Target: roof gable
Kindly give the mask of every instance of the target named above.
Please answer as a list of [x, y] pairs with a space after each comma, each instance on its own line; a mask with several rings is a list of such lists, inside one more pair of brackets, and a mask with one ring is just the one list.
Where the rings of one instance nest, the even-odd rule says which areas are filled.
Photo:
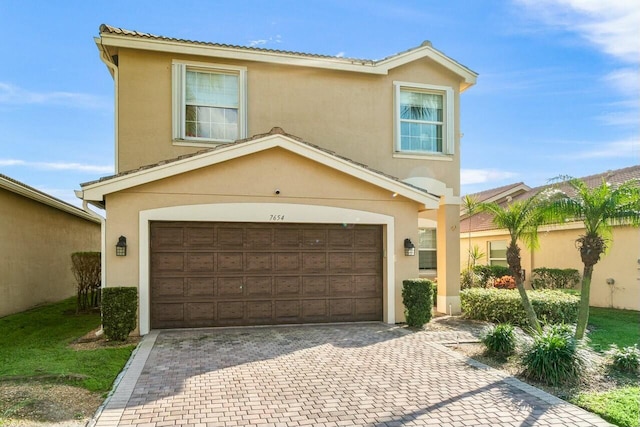
[[405, 183], [394, 177], [375, 170], [330, 151], [308, 143], [292, 135], [286, 134], [281, 128], [273, 128], [270, 132], [198, 152], [146, 166], [130, 171], [82, 184], [82, 190], [76, 194], [84, 200], [100, 205], [104, 202], [105, 195], [205, 167], [273, 148], [279, 147], [389, 191], [394, 194], [400, 195], [423, 205], [425, 209], [437, 209], [439, 205], [439, 197], [413, 185]]
[[63, 201], [38, 190], [12, 178], [2, 174], [0, 174], [0, 188], [45, 205], [76, 216], [89, 221], [99, 223], [99, 220], [80, 209]]
[[99, 31], [100, 35], [95, 41], [99, 49], [104, 52], [105, 46], [119, 47], [223, 58], [264, 62], [374, 74], [388, 74], [389, 70], [423, 58], [428, 58], [441, 65], [461, 78], [460, 91], [463, 91], [476, 83], [477, 73], [468, 68], [434, 48], [427, 40], [419, 46], [379, 60], [348, 58], [288, 51], [196, 41], [168, 37], [133, 31], [102, 24]]

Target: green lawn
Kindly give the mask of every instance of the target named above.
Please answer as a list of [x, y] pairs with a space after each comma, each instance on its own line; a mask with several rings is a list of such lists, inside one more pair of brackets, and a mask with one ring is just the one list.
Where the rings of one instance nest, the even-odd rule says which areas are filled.
[[114, 380], [128, 359], [135, 346], [131, 346], [75, 351], [67, 345], [100, 325], [100, 313], [86, 314], [75, 314], [75, 298], [61, 302], [36, 308], [22, 313], [0, 318], [0, 381], [14, 379], [30, 379], [60, 382], [85, 388], [91, 391], [105, 392], [109, 391]]
[[589, 345], [595, 350], [601, 352], [607, 351], [613, 343], [621, 347], [632, 346], [637, 343], [640, 347], [640, 312], [631, 310], [624, 310], [607, 308], [591, 307], [589, 311], [589, 331], [588, 336], [590, 340]]

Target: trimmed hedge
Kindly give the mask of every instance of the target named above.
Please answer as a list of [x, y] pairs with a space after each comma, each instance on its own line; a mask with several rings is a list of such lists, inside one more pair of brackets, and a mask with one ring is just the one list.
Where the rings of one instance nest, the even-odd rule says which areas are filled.
[[479, 286], [485, 288], [492, 285], [491, 281], [498, 278], [505, 276], [511, 275], [509, 268], [507, 267], [496, 265], [477, 265], [473, 267], [473, 272], [478, 276], [479, 280]]
[[567, 269], [547, 268], [541, 267], [532, 270], [532, 279], [531, 284], [534, 289], [569, 289], [576, 288], [579, 283], [580, 285], [581, 276], [578, 270], [574, 269]]
[[434, 285], [430, 280], [424, 279], [412, 279], [403, 281], [402, 297], [405, 308], [404, 314], [408, 325], [414, 327], [421, 327], [430, 321], [432, 316]]
[[102, 290], [102, 320], [105, 337], [110, 340], [125, 341], [130, 333], [136, 328], [138, 298], [137, 297], [137, 288], [131, 287], [107, 287]]
[[[528, 327], [527, 317], [518, 292], [509, 290], [473, 288], [460, 291], [462, 311], [465, 317], [478, 320], [488, 321], [496, 323], [507, 323], [523, 327]], [[572, 324], [577, 322], [577, 318], [579, 303], [579, 297], [561, 292], [546, 290], [539, 291], [528, 291], [528, 295], [538, 318], [544, 324], [556, 324], [561, 323]]]

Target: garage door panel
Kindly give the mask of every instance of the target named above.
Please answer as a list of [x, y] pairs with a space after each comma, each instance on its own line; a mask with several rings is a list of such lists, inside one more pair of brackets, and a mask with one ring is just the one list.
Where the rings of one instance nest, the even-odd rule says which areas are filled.
[[250, 324], [267, 324], [272, 323], [273, 319], [273, 303], [270, 299], [265, 301], [247, 301], [246, 304], [247, 319]]
[[242, 248], [244, 243], [244, 229], [237, 227], [219, 227], [217, 230], [217, 247], [220, 249], [233, 249]]
[[326, 271], [327, 267], [327, 253], [302, 253], [302, 270], [305, 272], [322, 272]]
[[292, 276], [290, 277], [286, 276], [274, 277], [275, 285], [275, 293], [276, 297], [297, 297], [301, 296], [301, 284], [299, 276]]
[[240, 301], [233, 301], [229, 302], [225, 301], [226, 302], [218, 302], [216, 307], [218, 320], [221, 322], [224, 322], [228, 324], [233, 322], [237, 322], [241, 323], [245, 317], [245, 311], [244, 302]]
[[353, 270], [354, 266], [353, 254], [349, 252], [350, 253], [329, 253], [329, 267], [331, 271], [349, 271]]
[[151, 227], [151, 328], [193, 327], [382, 320], [382, 227], [366, 225], [270, 224], [196, 222], [152, 222]]
[[252, 277], [250, 276], [245, 278], [245, 296], [248, 298], [271, 298], [273, 294], [272, 283], [272, 276], [266, 276]]
[[304, 297], [325, 297], [329, 295], [328, 288], [328, 278], [325, 276], [306, 276], [302, 278], [303, 282], [303, 293]]
[[244, 271], [243, 264], [244, 257], [242, 252], [219, 252], [216, 256], [216, 270], [221, 273], [236, 272], [240, 272]]
[[299, 300], [275, 300], [275, 318], [278, 323], [289, 322], [300, 322], [301, 314], [301, 306]]
[[214, 253], [187, 253], [186, 257], [187, 259], [186, 272], [214, 272]]
[[246, 264], [244, 270], [248, 272], [260, 273], [270, 273], [273, 269], [273, 253], [246, 253]]
[[275, 272], [279, 273], [292, 272], [296, 272], [300, 270], [300, 254], [296, 252], [287, 252], [283, 253], [275, 253]]
[[187, 285], [185, 295], [191, 297], [215, 297], [215, 279], [212, 277], [193, 277], [191, 278], [187, 278], [186, 281]]
[[222, 299], [229, 298], [235, 298], [242, 297], [243, 293], [243, 277], [217, 277], [217, 296]]
[[184, 259], [184, 255], [181, 253], [155, 253], [152, 258], [152, 262], [157, 270], [160, 272], [180, 272], [184, 271], [185, 266]]
[[165, 297], [182, 297], [184, 293], [184, 279], [181, 277], [175, 277], [173, 278], [163, 278], [157, 279], [154, 289], [154, 297], [162, 298]]
[[184, 243], [186, 247], [193, 248], [204, 247], [208, 248], [213, 246], [215, 242], [215, 236], [213, 227], [186, 227], [185, 230], [185, 239]]
[[310, 300], [304, 300], [302, 303], [302, 323], [317, 322], [324, 322], [329, 321], [329, 309], [328, 300], [324, 299], [314, 299]]

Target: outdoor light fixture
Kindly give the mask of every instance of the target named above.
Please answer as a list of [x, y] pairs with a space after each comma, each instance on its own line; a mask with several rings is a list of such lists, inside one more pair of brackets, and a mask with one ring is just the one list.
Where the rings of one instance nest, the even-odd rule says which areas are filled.
[[120, 236], [116, 245], [116, 256], [126, 256], [127, 245], [126, 242], [126, 237], [122, 236]]
[[404, 239], [404, 250], [405, 256], [415, 256], [415, 246], [409, 238]]

